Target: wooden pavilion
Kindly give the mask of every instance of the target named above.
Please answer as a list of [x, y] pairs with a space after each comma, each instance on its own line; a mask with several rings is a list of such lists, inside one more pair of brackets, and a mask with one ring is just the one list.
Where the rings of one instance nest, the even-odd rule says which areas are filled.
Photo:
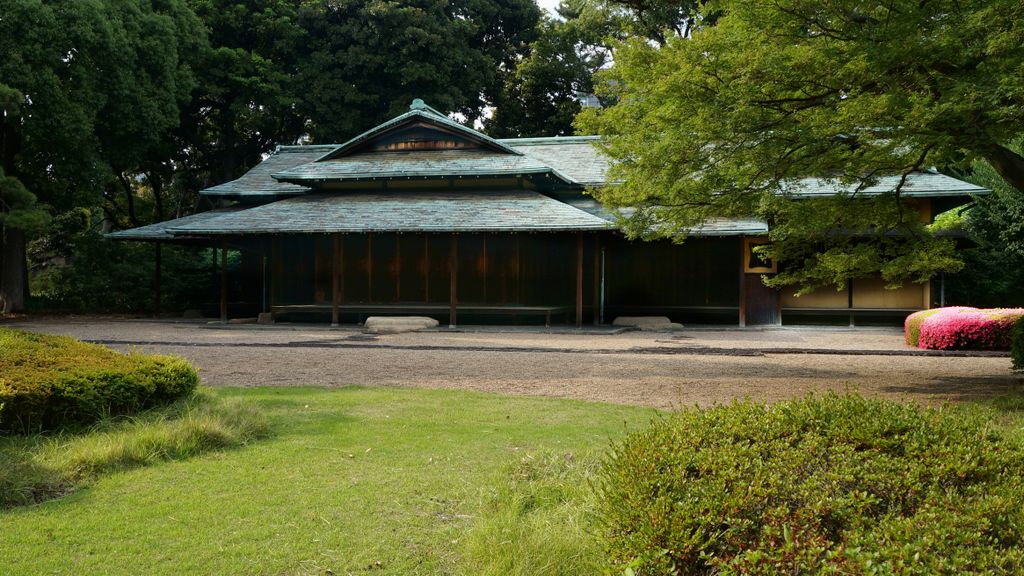
[[[615, 229], [615, 217], [584, 192], [605, 183], [608, 162], [594, 146], [598, 137], [563, 137], [496, 140], [447, 118], [417, 99], [408, 111], [340, 145], [282, 146], [239, 179], [201, 191], [216, 208], [179, 219], [109, 234], [116, 240], [205, 243], [220, 250], [220, 317], [266, 311], [278, 318], [330, 318], [333, 324], [381, 314], [432, 315], [454, 327], [464, 317], [479, 322], [559, 321], [604, 323], [619, 315], [659, 314], [681, 321], [724, 321], [742, 324], [778, 324], [792, 315], [855, 316], [898, 314], [929, 307], [933, 299], [930, 283], [883, 291], [880, 280], [853, 281], [845, 291], [823, 291], [796, 299], [764, 286], [760, 275], [776, 272], [771, 263], [759, 262], [749, 248], [764, 240], [768, 224], [754, 219], [708, 221], [686, 243], [628, 241]], [[904, 191], [924, 219], [986, 190], [936, 173], [912, 174]], [[800, 194], [810, 197], [837, 193], [827, 181], [807, 180]], [[227, 273], [228, 251], [239, 251], [242, 264], [233, 279]], [[895, 184], [884, 178], [866, 193], [885, 193]]]

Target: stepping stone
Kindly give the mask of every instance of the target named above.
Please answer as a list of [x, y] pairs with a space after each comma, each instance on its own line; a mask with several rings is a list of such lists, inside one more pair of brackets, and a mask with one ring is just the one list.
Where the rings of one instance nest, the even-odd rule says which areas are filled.
[[371, 316], [365, 320], [364, 326], [367, 332], [381, 334], [390, 334], [422, 330], [428, 328], [433, 328], [438, 326], [439, 322], [433, 318], [417, 316], [381, 317]]
[[669, 318], [662, 316], [621, 316], [615, 318], [612, 324], [615, 326], [630, 327], [646, 331], [664, 331], [679, 330], [683, 329], [683, 325], [678, 323], [671, 322]]

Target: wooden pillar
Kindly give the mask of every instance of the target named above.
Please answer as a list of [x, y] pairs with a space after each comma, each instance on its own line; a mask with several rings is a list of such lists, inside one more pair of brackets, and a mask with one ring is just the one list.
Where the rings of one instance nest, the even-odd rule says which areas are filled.
[[849, 320], [849, 327], [855, 327], [855, 315], [853, 311], [854, 305], [853, 283], [853, 279], [848, 279], [847, 284], [848, 298]]
[[221, 261], [220, 280], [221, 284], [220, 297], [220, 319], [222, 323], [226, 323], [228, 319], [227, 303], [228, 295], [227, 272], [227, 239], [223, 238], [221, 244]]
[[368, 233], [367, 238], [367, 302], [373, 302], [372, 289], [373, 262], [372, 241], [372, 233]]
[[342, 240], [340, 232], [333, 235], [333, 254], [332, 277], [332, 326], [336, 328], [339, 324], [339, 309], [341, 298], [341, 280], [343, 256]]
[[600, 302], [599, 304], [600, 294], [600, 238], [598, 234], [594, 234], [594, 241], [593, 266], [593, 296], [592, 300], [593, 308], [593, 325], [597, 326], [600, 322], [599, 312]]
[[576, 282], [576, 327], [581, 329], [583, 321], [583, 271], [584, 249], [583, 232], [577, 232], [577, 259]]
[[738, 323], [740, 327], [745, 327], [746, 323], [746, 279], [744, 262], [747, 256], [745, 242], [743, 237], [739, 237], [739, 249], [740, 253], [739, 266], [739, 304]]
[[457, 320], [457, 276], [458, 260], [458, 234], [452, 234], [451, 238], [449, 259], [450, 281], [450, 303], [449, 328], [455, 328]]
[[515, 283], [515, 304], [522, 304], [521, 299], [521, 259], [520, 240], [521, 236], [519, 234], [515, 234], [515, 261], [514, 265]]
[[276, 302], [277, 290], [276, 286], [278, 280], [281, 276], [280, 271], [279, 242], [277, 236], [271, 236], [270, 243], [270, 254], [269, 297], [269, 311], [273, 312], [273, 307]]
[[488, 270], [489, 266], [487, 246], [487, 234], [482, 232], [482, 248], [483, 270], [482, 278], [483, 298], [483, 302], [487, 304], [488, 298], [487, 288], [488, 280]]
[[154, 243], [155, 248], [154, 271], [154, 317], [159, 318], [161, 310], [161, 306], [162, 272], [161, 268], [162, 246], [160, 242]]
[[401, 263], [400, 242], [401, 234], [396, 233], [395, 240], [395, 271], [396, 301], [400, 302], [402, 301], [401, 294]]
[[429, 303], [430, 285], [430, 272], [429, 247], [429, 234], [423, 234], [424, 256], [423, 265], [424, 297], [424, 302]]

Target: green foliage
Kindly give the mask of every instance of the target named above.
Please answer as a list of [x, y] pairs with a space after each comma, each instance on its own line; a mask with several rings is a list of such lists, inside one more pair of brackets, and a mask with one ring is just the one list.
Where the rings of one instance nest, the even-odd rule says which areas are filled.
[[916, 574], [964, 574], [1017, 573], [1024, 565], [1022, 538], [1024, 486], [1024, 445], [995, 432], [982, 411], [924, 409], [894, 402], [831, 395], [782, 403], [774, 406], [745, 402], [725, 407], [685, 410], [654, 424], [649, 430], [628, 436], [607, 458], [597, 482], [599, 514], [614, 571], [632, 570], [639, 574], [764, 574], [773, 573]]
[[[724, 0], [702, 4], [691, 38], [669, 38], [662, 46], [639, 37], [618, 44], [614, 66], [604, 73], [598, 92], [616, 105], [582, 112], [577, 123], [582, 131], [606, 135], [602, 146], [617, 162], [609, 179], [623, 184], [598, 191], [598, 198], [614, 207], [639, 206], [632, 233], [639, 236], [653, 220], [662, 224], [655, 233], [680, 238], [710, 217], [763, 217], [771, 223], [774, 243], [767, 253], [788, 266], [774, 284], [834, 285], [836, 276], [861, 277], [867, 272], [882, 273], [891, 284], [958, 268], [950, 241], [930, 236], [909, 206], [896, 202], [899, 190], [876, 201], [864, 201], [860, 192], [880, 177], [984, 158], [996, 168], [1002, 178], [1024, 189], [1024, 159], [1006, 146], [1022, 133], [1018, 107], [1024, 83], [1019, 64], [1024, 55], [1024, 6], [1014, 0], [956, 2], [800, 0], [767, 3], [754, 0]], [[837, 201], [790, 202], [788, 196], [800, 192], [794, 183], [803, 177], [824, 177], [852, 191]], [[808, 257], [807, 243], [833, 255], [825, 260]], [[840, 222], [870, 226], [836, 231], [835, 216], [845, 215]], [[839, 240], [851, 231], [865, 235], [858, 244]]]
[[269, 426], [265, 415], [251, 403], [238, 400], [221, 400], [201, 390], [165, 407], [152, 409], [132, 417], [112, 417], [101, 420], [82, 432], [0, 439], [0, 455], [5, 463], [0, 469], [0, 508], [34, 503], [66, 494], [103, 476], [119, 471], [147, 466], [162, 461], [183, 460], [209, 451], [241, 446], [269, 435]]
[[359, 0], [351, 2], [310, 5], [301, 12], [301, 22], [309, 36], [300, 79], [312, 137], [319, 142], [342, 142], [392, 116], [406, 111], [413, 98], [420, 97], [437, 109], [460, 113], [469, 123], [481, 117], [486, 105], [494, 100], [503, 83], [503, 74], [513, 70], [534, 37], [541, 10], [530, 0], [460, 0], [453, 2], [434, 0], [413, 0], [397, 4]]
[[0, 328], [0, 431], [26, 432], [86, 424], [108, 414], [127, 414], [176, 399], [193, 391], [200, 381], [196, 370], [185, 360], [177, 357], [144, 354], [137, 352], [122, 354], [98, 345], [81, 342], [68, 337], [43, 335]]
[[1011, 336], [1011, 343], [1010, 347], [1012, 366], [1013, 370], [1018, 371], [1024, 371], [1024, 318], [1020, 318], [1015, 324]]
[[594, 497], [587, 480], [593, 476], [597, 462], [590, 459], [581, 460], [573, 455], [543, 452], [524, 456], [504, 467], [488, 491], [481, 514], [461, 543], [464, 550], [459, 566], [460, 573], [475, 576], [511, 576], [596, 574], [600, 572], [601, 549], [599, 543], [589, 531]]
[[13, 228], [32, 234], [37, 233], [45, 228], [49, 220], [49, 215], [42, 206], [38, 205], [34, 194], [28, 191], [18, 179], [10, 176], [6, 176], [2, 166], [0, 166], [0, 229]]

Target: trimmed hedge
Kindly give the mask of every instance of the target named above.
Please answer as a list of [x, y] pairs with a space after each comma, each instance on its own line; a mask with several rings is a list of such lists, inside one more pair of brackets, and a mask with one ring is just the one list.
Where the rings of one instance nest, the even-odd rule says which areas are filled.
[[1015, 324], [1011, 334], [1011, 353], [1012, 369], [1015, 371], [1024, 371], [1024, 316], [1022, 316]]
[[927, 349], [950, 350], [1008, 350], [1010, 346], [1011, 331], [1015, 322], [1024, 316], [1024, 309], [979, 309], [967, 307], [947, 307], [916, 312], [907, 317], [905, 324], [905, 340], [907, 344]]
[[28, 432], [90, 423], [103, 416], [129, 413], [174, 400], [193, 391], [200, 381], [197, 372], [186, 360], [172, 356], [150, 355], [136, 352], [122, 354], [102, 346], [81, 342], [68, 337], [47, 335], [0, 329], [0, 432]]
[[607, 458], [595, 482], [598, 520], [609, 554], [611, 573], [644, 575], [751, 574], [1018, 574], [1024, 572], [1024, 448], [1018, 439], [1007, 439], [993, 431], [980, 411], [938, 410], [852, 396], [828, 395], [769, 406], [748, 402], [708, 409], [685, 410], [655, 423], [650, 429], [629, 435]]

